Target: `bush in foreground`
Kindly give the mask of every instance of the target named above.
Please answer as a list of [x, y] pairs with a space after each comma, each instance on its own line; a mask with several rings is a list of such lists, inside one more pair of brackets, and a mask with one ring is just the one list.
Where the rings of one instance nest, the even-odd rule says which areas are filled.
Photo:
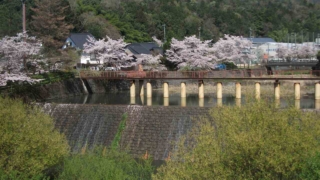
[[[68, 153], [69, 149], [67, 142], [64, 136], [54, 129], [53, 120], [47, 115], [42, 112], [39, 108], [28, 106], [20, 101], [7, 98], [0, 98], [0, 168], [3, 173], [2, 174], [12, 175], [16, 177], [20, 176], [26, 177], [30, 177], [41, 174], [44, 170], [61, 162]], [[0, 175], [4, 177], [6, 175]]]
[[[201, 119], [195, 128], [184, 138], [180, 142], [179, 148], [172, 158], [168, 161], [166, 165], [159, 168], [158, 173], [154, 175], [154, 179], [261, 179], [298, 179], [310, 176], [308, 169], [312, 164], [307, 162], [320, 151], [319, 137], [320, 139], [320, 128], [319, 117], [317, 114], [309, 112], [303, 112], [294, 108], [290, 108], [282, 110], [276, 108], [269, 103], [263, 102], [254, 102], [241, 107], [235, 107], [225, 106], [213, 109], [210, 114], [212, 119]], [[319, 171], [318, 166], [313, 166], [312, 172]]]
[[65, 180], [72, 179], [76, 180], [99, 179], [122, 180], [126, 179], [135, 180], [140, 180], [151, 179], [151, 175], [154, 169], [151, 165], [151, 160], [136, 160], [128, 154], [124, 152], [120, 152], [110, 149], [102, 149], [98, 148], [93, 151], [88, 152], [84, 154], [79, 154], [71, 156], [65, 160], [64, 164], [63, 169], [58, 179]]

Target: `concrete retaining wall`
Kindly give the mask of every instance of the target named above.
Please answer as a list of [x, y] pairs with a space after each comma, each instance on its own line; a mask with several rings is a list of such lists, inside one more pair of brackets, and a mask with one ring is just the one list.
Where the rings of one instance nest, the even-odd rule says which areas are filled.
[[126, 127], [122, 134], [120, 145], [122, 149], [128, 149], [135, 157], [139, 157], [147, 152], [156, 160], [163, 160], [168, 157], [169, 152], [173, 152], [175, 148], [174, 142], [177, 142], [181, 136], [185, 134], [192, 126], [196, 120], [203, 116], [208, 117], [210, 108], [186, 107], [165, 107], [161, 106], [157, 107], [139, 106], [120, 106], [98, 105], [82, 105], [60, 104], [56, 105], [52, 104], [44, 104], [44, 110], [54, 118], [56, 128], [66, 135], [73, 152], [80, 152], [82, 147], [92, 148], [99, 145], [110, 146], [114, 138], [123, 114], [127, 113], [128, 117], [126, 123]]

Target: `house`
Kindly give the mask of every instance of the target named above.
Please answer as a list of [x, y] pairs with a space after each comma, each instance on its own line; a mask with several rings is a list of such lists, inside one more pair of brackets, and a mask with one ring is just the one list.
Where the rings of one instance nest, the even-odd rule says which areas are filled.
[[[67, 39], [64, 46], [61, 48], [64, 49], [70, 47], [74, 48], [78, 50], [83, 50], [83, 45], [88, 42], [88, 38], [90, 37], [94, 38], [92, 34], [90, 33], [71, 33]], [[80, 62], [79, 61], [78, 65], [93, 65], [95, 66], [101, 63], [95, 59], [92, 55], [83, 52], [81, 53]]]
[[255, 48], [256, 47], [257, 47], [263, 44], [270, 43], [275, 43], [276, 41], [271, 38], [267, 37], [261, 37], [257, 38], [245, 38], [251, 41]]
[[246, 39], [251, 41], [253, 45], [251, 52], [251, 53], [256, 55], [257, 56], [257, 60], [255, 61], [260, 61], [261, 59], [265, 59], [265, 60], [275, 56], [277, 49], [277, 45], [275, 48], [276, 41], [271, 38], [267, 37], [261, 37], [257, 38], [251, 37], [253, 38], [246, 38]]
[[134, 58], [138, 58], [140, 54], [150, 54], [154, 55], [163, 54], [163, 49], [160, 47], [159, 47], [157, 43], [153, 42], [145, 42], [143, 43], [134, 43], [127, 45], [126, 49], [126, 53], [133, 56]]

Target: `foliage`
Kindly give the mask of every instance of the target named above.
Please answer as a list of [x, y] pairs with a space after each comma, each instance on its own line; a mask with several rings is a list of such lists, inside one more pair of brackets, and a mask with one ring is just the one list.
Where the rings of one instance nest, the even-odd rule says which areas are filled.
[[300, 58], [311, 58], [315, 56], [316, 55], [316, 51], [314, 47], [310, 45], [302, 45], [304, 46], [299, 46], [296, 48], [289, 48], [284, 46], [280, 46], [278, 49], [277, 53], [279, 58], [287, 59], [290, 60], [290, 59], [295, 57]]
[[20, 66], [27, 67], [27, 60], [29, 60], [34, 56], [39, 54], [41, 47], [41, 43], [34, 37], [30, 37], [26, 34], [19, 33], [17, 36], [11, 36], [13, 37], [6, 36], [0, 40], [0, 56], [2, 53], [3, 59], [0, 63], [3, 72], [0, 76], [0, 86], [5, 86], [8, 81], [20, 81], [35, 82], [31, 78], [27, 77], [26, 72], [22, 73], [22, 68]]
[[61, 52], [61, 56], [59, 60], [62, 62], [62, 68], [61, 66], [60, 70], [72, 71], [72, 70], [77, 63], [80, 62], [80, 54], [81, 52], [73, 48], [67, 48], [62, 51]]
[[64, 161], [63, 170], [57, 179], [73, 179], [77, 180], [98, 179], [107, 179], [118, 180], [129, 179], [136, 180], [151, 179], [151, 175], [154, 169], [151, 165], [151, 159], [145, 160], [139, 159], [141, 160], [137, 161], [130, 156], [129, 154], [115, 150], [104, 149], [100, 148], [96, 148], [95, 150], [82, 155], [73, 155]]
[[99, 39], [100, 39], [107, 36], [112, 38], [113, 39], [117, 39], [121, 38], [119, 31], [115, 26], [111, 24], [102, 16], [101, 15], [99, 16], [94, 15], [92, 12], [87, 12], [85, 13], [84, 13], [80, 16], [82, 24], [83, 24], [84, 28], [88, 30], [93, 36]]
[[122, 120], [121, 120], [116, 134], [111, 144], [111, 149], [117, 151], [115, 150], [119, 150], [119, 141], [120, 143], [122, 133], [126, 126], [127, 117], [127, 113], [126, 113], [122, 115]]
[[[75, 25], [74, 32], [86, 32], [90, 31], [99, 38], [116, 34], [116, 28], [121, 36], [125, 36], [125, 42], [142, 42], [151, 41], [151, 37], [155, 36], [164, 40], [164, 31], [163, 24], [166, 24], [166, 41], [174, 37], [178, 39], [200, 33], [203, 40], [212, 39], [216, 41], [224, 34], [229, 34], [248, 37], [251, 28], [251, 35], [258, 37], [271, 37], [278, 41], [287, 42], [287, 35], [291, 33], [297, 33], [297, 42], [306, 41], [311, 42], [313, 37], [312, 33], [320, 33], [320, 10], [319, 0], [310, 0], [306, 1], [298, 0], [287, 0], [283, 1], [271, 0], [261, 1], [249, 0], [244, 3], [240, 0], [218, 0], [214, 1], [202, 0], [194, 0], [190, 1], [184, 0], [176, 1], [162, 0], [164, 1], [134, 0], [123, 1], [113, 0], [63, 0], [69, 3], [70, 9], [65, 20], [70, 24]], [[21, 31], [21, 16], [22, 10], [21, 5], [21, 1], [1, 0], [0, 6], [0, 37], [7, 35], [13, 35]], [[31, 16], [35, 13], [29, 9], [34, 7], [35, 0], [26, 1], [27, 22], [31, 20]], [[110, 32], [110, 34], [103, 34], [106, 32]], [[109, 22], [104, 24], [101, 22]]]
[[215, 57], [216, 61], [234, 61], [238, 60], [242, 61], [249, 60], [256, 58], [257, 57], [250, 52], [252, 46], [252, 42], [249, 40], [238, 36], [224, 35], [224, 37], [219, 39], [213, 46], [213, 47], [215, 51]]
[[35, 175], [31, 177], [27, 174], [23, 174], [16, 171], [11, 171], [8, 173], [6, 173], [0, 169], [0, 179], [3, 180], [27, 180], [25, 179], [32, 180], [44, 180], [48, 179], [49, 180], [49, 177], [44, 176], [46, 175], [41, 174]]
[[185, 37], [185, 39], [181, 41], [178, 40], [174, 38], [171, 41], [171, 47], [170, 49], [166, 51], [166, 56], [167, 60], [173, 63], [177, 66], [178, 69], [182, 69], [185, 67], [189, 67], [192, 69], [209, 69], [214, 68], [215, 63], [214, 58], [214, 49], [209, 45], [210, 41], [205, 41], [203, 42], [199, 39], [194, 36], [189, 36], [191, 37]]
[[226, 69], [228, 70], [233, 69], [237, 69], [238, 67], [232, 62], [223, 62], [222, 64], [226, 65]]
[[108, 39], [104, 39], [96, 40], [95, 38], [91, 37], [88, 38], [88, 44], [87, 41], [84, 45], [84, 49], [82, 50], [86, 53], [91, 54], [95, 54], [95, 57], [99, 64], [109, 64], [117, 66], [126, 65], [132, 65], [132, 62], [133, 58], [125, 52], [125, 48], [127, 44], [122, 38], [118, 40], [114, 40], [107, 36], [105, 37]]
[[320, 62], [320, 51], [319, 50], [317, 54], [317, 58]]
[[303, 167], [300, 177], [303, 179], [314, 180], [320, 179], [320, 152], [318, 152], [313, 156], [312, 156], [307, 159], [306, 160], [306, 166]]
[[7, 98], [0, 98], [0, 137], [1, 135], [0, 144], [0, 168], [6, 173], [16, 172], [19, 174], [23, 174], [31, 177], [39, 174], [46, 169], [61, 162], [68, 153], [69, 148], [66, 141], [65, 137], [57, 131], [54, 128], [53, 120], [49, 116], [44, 114], [39, 108], [26, 105], [20, 101]]
[[194, 36], [188, 37], [181, 41], [173, 38], [171, 42], [171, 48], [166, 51], [166, 56], [167, 60], [175, 64], [178, 69], [188, 69], [192, 70], [199, 69], [214, 69], [217, 63], [220, 62], [230, 61], [233, 62], [237, 60], [242, 60], [240, 61], [249, 60], [257, 57], [251, 53], [250, 50], [252, 46], [252, 42], [244, 38], [236, 36], [226, 35], [213, 45], [211, 40], [203, 41], [203, 42]]
[[318, 142], [320, 135], [319, 115], [313, 112], [303, 112], [293, 107], [286, 109], [278, 109], [269, 102], [260, 100], [260, 102], [247, 102], [246, 106], [238, 107], [224, 106], [213, 109], [210, 113], [212, 119], [199, 119], [197, 125], [186, 137], [181, 140], [178, 150], [167, 164], [159, 169], [157, 174], [154, 175], [154, 179], [297, 179], [302, 170], [308, 167], [305, 160], [314, 156], [320, 149], [320, 145]]
[[30, 9], [35, 13], [32, 17], [32, 32], [42, 39], [44, 45], [47, 49], [53, 50], [57, 50], [61, 48], [68, 35], [70, 31], [74, 26], [69, 24], [65, 21], [65, 12], [69, 5], [65, 5], [63, 0], [35, 0], [35, 7]]

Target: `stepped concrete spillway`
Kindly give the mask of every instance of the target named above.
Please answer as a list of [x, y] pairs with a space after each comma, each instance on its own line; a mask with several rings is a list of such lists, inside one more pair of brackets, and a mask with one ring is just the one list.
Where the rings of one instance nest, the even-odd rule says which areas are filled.
[[136, 157], [141, 157], [147, 152], [156, 160], [163, 160], [167, 158], [170, 153], [174, 152], [177, 147], [176, 144], [180, 137], [190, 130], [196, 120], [202, 117], [210, 118], [209, 115], [210, 108], [201, 107], [180, 107], [148, 106], [126, 105], [105, 105], [67, 104], [52, 104], [46, 103], [43, 107], [44, 111], [54, 118], [55, 122], [55, 126], [60, 132], [65, 134], [73, 152], [80, 152], [83, 147], [91, 149], [97, 146], [110, 146], [116, 134], [123, 115], [127, 114], [126, 126], [121, 136], [120, 145], [121, 150], [128, 149], [130, 153]]

